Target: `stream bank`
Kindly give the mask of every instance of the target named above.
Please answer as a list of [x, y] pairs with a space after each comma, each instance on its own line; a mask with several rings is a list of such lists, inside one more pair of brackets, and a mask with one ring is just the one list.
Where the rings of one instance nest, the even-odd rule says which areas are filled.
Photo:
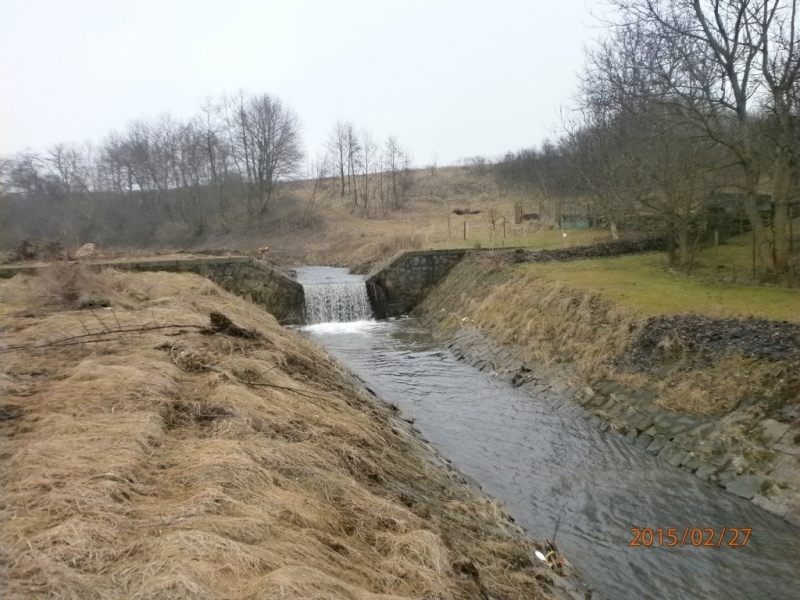
[[[0, 376], [0, 441], [2, 445], [0, 528], [2, 598], [220, 598], [239, 600], [280, 597], [301, 600], [397, 600], [404, 598], [555, 600], [583, 598], [577, 587], [560, 579], [536, 557], [536, 546], [497, 503], [489, 499], [412, 431], [411, 426], [336, 361], [258, 307], [195, 274], [98, 272], [54, 267], [33, 277], [22, 274], [0, 283], [3, 372]], [[110, 302], [108, 309], [76, 311], [73, 295], [92, 291]]]
[[796, 366], [799, 328], [794, 324], [754, 320], [710, 319], [694, 316], [641, 318], [594, 295], [565, 285], [534, 281], [517, 276], [510, 268], [471, 258], [456, 266], [415, 311], [459, 358], [478, 368], [538, 394], [557, 393], [565, 409], [592, 419], [601, 429], [612, 431], [640, 449], [745, 499], [793, 524], [800, 526], [800, 408], [798, 404]]

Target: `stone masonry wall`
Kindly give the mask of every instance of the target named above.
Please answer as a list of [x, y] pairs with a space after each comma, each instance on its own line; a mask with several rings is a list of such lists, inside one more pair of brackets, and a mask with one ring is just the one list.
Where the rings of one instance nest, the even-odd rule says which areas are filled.
[[[263, 262], [247, 256], [238, 257], [216, 257], [170, 260], [155, 260], [97, 263], [81, 263], [93, 268], [108, 268], [131, 271], [153, 271], [190, 272], [199, 274], [213, 281], [228, 291], [239, 295], [264, 308], [283, 324], [297, 324], [302, 322], [304, 311], [304, 293], [301, 285]], [[0, 278], [11, 277], [21, 272], [28, 273], [35, 272], [39, 267], [0, 267]]]
[[507, 263], [566, 261], [664, 250], [665, 240], [659, 236], [628, 240], [620, 240], [562, 249], [535, 251], [529, 248], [483, 249], [452, 249], [406, 252], [393, 257], [389, 263], [371, 274], [366, 281], [373, 309], [378, 319], [406, 314], [422, 301], [431, 289], [469, 252], [490, 253]]
[[367, 284], [373, 308], [378, 318], [397, 316], [407, 313], [417, 305], [427, 294], [447, 273], [454, 266], [470, 251], [466, 249], [448, 249], [446, 250], [420, 251], [406, 252], [393, 259], [388, 265], [368, 277]]

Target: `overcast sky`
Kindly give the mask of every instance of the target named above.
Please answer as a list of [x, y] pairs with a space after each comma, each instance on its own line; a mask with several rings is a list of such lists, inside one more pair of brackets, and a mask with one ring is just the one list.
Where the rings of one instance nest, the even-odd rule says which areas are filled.
[[296, 111], [303, 125], [307, 151], [316, 153], [338, 119], [351, 120], [360, 128], [367, 127], [380, 141], [392, 134], [411, 150], [417, 165], [428, 164], [436, 154], [440, 165], [471, 155], [495, 156], [540, 142], [552, 132], [560, 106], [568, 102], [575, 88], [584, 46], [601, 33], [591, 12], [597, 12], [596, 0], [533, 1], [529, 0], [326, 0], [190, 0], [0, 0], [0, 155], [26, 149], [41, 150], [56, 142], [98, 141], [112, 129], [122, 129], [129, 120], [170, 112], [177, 117], [192, 117], [204, 97], [239, 91], [275, 94]]

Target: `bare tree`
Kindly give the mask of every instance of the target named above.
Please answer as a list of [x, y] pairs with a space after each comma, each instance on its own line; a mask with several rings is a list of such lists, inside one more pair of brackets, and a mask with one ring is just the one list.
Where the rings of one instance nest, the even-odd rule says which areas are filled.
[[352, 123], [348, 122], [344, 124], [345, 130], [346, 153], [347, 157], [348, 190], [352, 194], [355, 206], [359, 206], [358, 197], [357, 174], [359, 173], [363, 149], [360, 142], [359, 137]]
[[327, 146], [328, 156], [331, 157], [330, 162], [332, 167], [340, 179], [341, 187], [341, 197], [345, 198], [345, 191], [346, 183], [345, 181], [346, 173], [349, 173], [348, 136], [348, 125], [341, 121], [338, 121], [334, 129], [329, 136]]
[[378, 148], [371, 133], [365, 128], [361, 133], [360, 140], [362, 167], [361, 187], [360, 194], [362, 211], [365, 216], [369, 216], [372, 202], [372, 194], [374, 193], [370, 186], [373, 173], [376, 167], [377, 160], [376, 155]]
[[304, 156], [300, 136], [300, 123], [297, 115], [277, 98], [266, 94], [250, 96], [241, 93], [226, 104], [227, 122], [232, 158], [245, 186], [248, 212], [253, 216], [263, 216], [268, 210], [271, 198], [279, 182], [294, 177], [298, 172]]
[[[788, 143], [796, 126], [791, 118], [793, 103], [791, 92], [798, 75], [796, 0], [611, 0], [619, 10], [618, 30], [642, 42], [617, 56], [634, 80], [633, 85], [623, 78], [618, 81], [634, 101], [643, 90], [649, 101], [671, 107], [675, 114], [711, 141], [725, 147], [739, 168], [741, 188], [745, 197], [744, 208], [753, 228], [761, 262], [767, 272], [784, 272], [788, 266], [788, 195], [796, 170], [795, 145]], [[770, 109], [787, 134], [776, 136], [772, 174], [774, 217], [763, 214], [756, 199], [764, 167], [758, 140], [757, 108], [759, 104]]]

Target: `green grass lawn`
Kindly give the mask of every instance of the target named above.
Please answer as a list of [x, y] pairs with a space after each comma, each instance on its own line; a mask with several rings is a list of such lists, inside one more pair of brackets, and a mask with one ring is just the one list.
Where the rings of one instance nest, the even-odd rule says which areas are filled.
[[[518, 267], [549, 280], [558, 280], [596, 291], [614, 302], [648, 315], [691, 313], [719, 317], [751, 317], [800, 322], [800, 293], [797, 289], [716, 282], [697, 276], [690, 277], [670, 273], [666, 268], [665, 254], [649, 254], [559, 263], [525, 265]], [[701, 262], [715, 263], [715, 259], [728, 257], [720, 247], [714, 249], [713, 259], [704, 253], [699, 256]]]

